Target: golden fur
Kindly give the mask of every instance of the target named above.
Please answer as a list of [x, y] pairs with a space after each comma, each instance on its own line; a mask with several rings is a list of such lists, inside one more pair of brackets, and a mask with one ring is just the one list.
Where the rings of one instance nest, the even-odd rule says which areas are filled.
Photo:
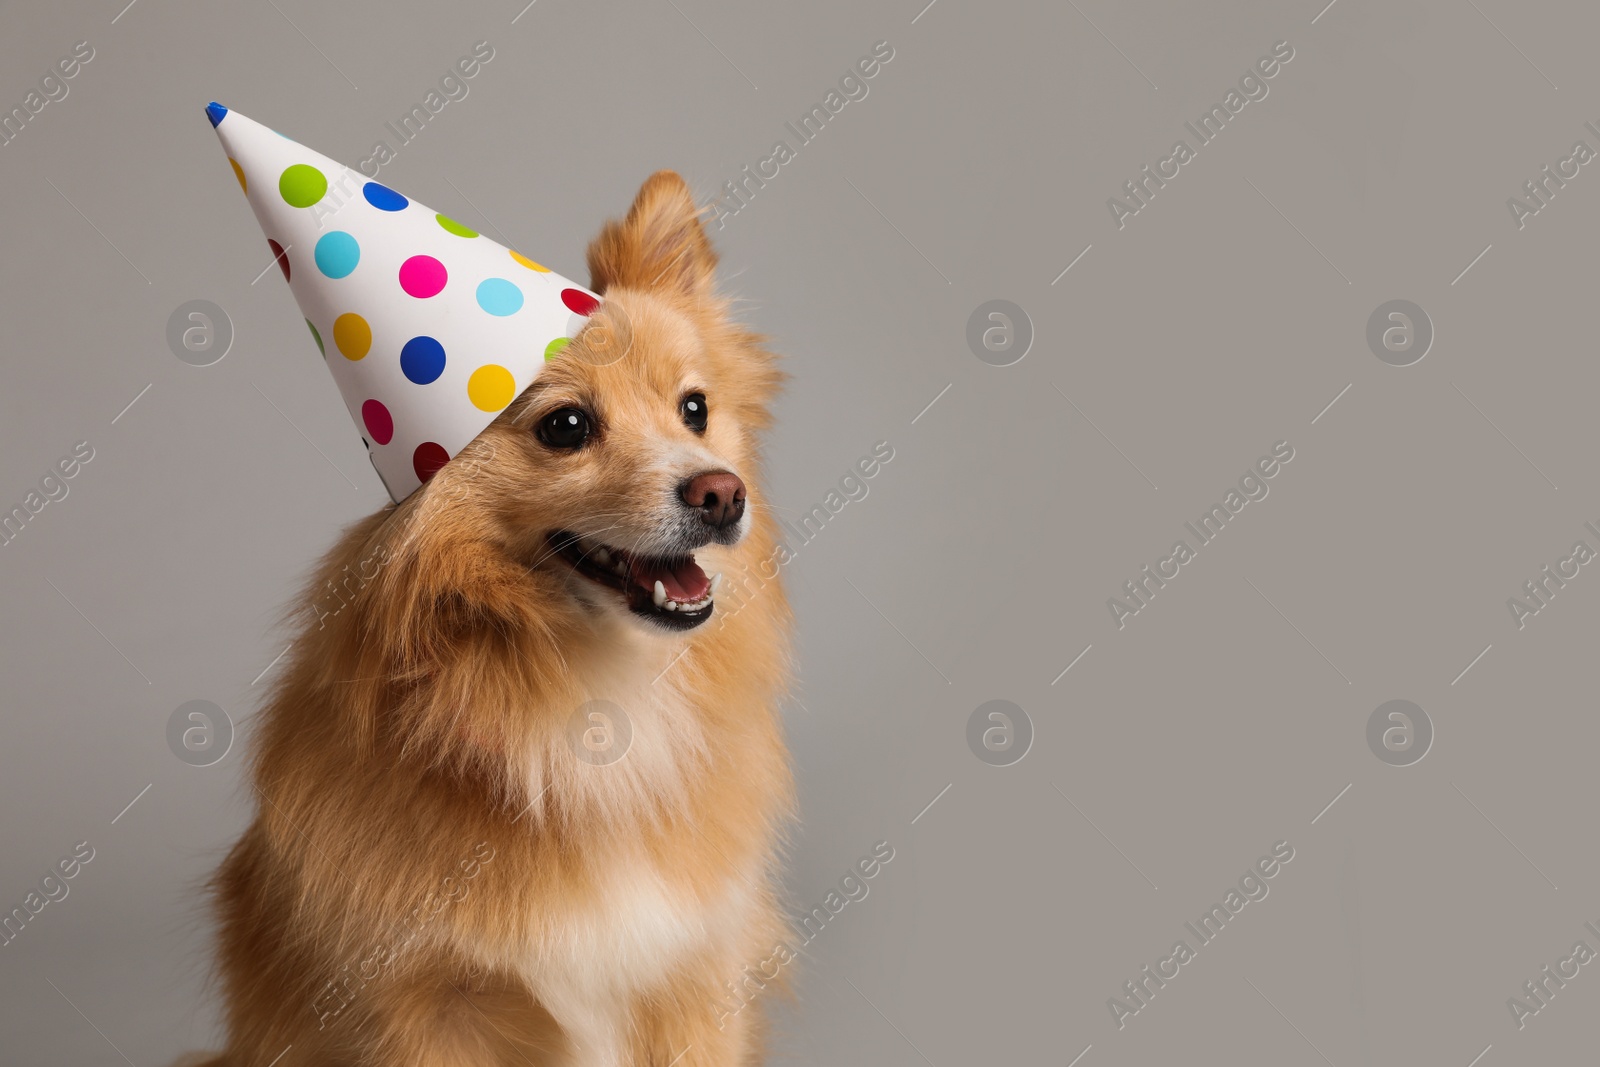
[[[474, 443], [407, 500], [353, 525], [326, 558], [311, 582], [311, 610], [260, 720], [253, 770], [258, 815], [215, 877], [229, 1041], [218, 1067], [265, 1067], [290, 1046], [279, 1067], [560, 1064], [713, 1067], [760, 1062], [760, 1010], [729, 1010], [731, 983], [787, 940], [775, 893], [778, 839], [792, 808], [792, 786], [775, 705], [786, 681], [788, 609], [776, 580], [731, 612], [683, 634], [652, 631], [550, 549], [545, 535], [560, 528], [626, 545], [645, 537], [672, 484], [698, 469], [730, 469], [751, 487], [743, 541], [696, 551], [706, 571], [740, 572], [774, 554], [772, 512], [760, 503], [758, 438], [781, 377], [760, 338], [734, 324], [712, 288], [716, 261], [685, 183], [664, 171], [646, 181], [625, 220], [609, 223], [588, 250], [593, 287], [607, 298], [589, 326]], [[620, 762], [598, 765], [579, 758], [572, 719], [594, 699], [621, 706], [632, 726], [632, 745]], [[580, 403], [599, 415], [599, 443], [570, 454], [544, 448], [529, 429], [541, 413]], [[685, 428], [677, 405], [689, 388], [709, 397], [710, 423], [703, 438]]]

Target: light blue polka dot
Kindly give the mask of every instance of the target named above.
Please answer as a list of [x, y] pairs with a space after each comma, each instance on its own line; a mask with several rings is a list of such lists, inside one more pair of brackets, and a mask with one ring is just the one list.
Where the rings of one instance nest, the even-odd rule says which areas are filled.
[[503, 278], [491, 278], [484, 281], [477, 287], [476, 298], [481, 308], [489, 314], [497, 316], [508, 316], [520, 310], [524, 302], [523, 292], [513, 283]]
[[333, 231], [322, 236], [315, 245], [314, 260], [319, 270], [327, 277], [337, 279], [346, 277], [355, 270], [360, 258], [360, 247], [355, 238], [348, 233], [341, 231]]

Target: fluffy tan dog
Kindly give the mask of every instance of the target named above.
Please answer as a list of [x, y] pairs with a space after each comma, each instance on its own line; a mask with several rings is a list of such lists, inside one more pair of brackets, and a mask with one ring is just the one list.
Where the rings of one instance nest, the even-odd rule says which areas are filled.
[[217, 1066], [277, 1067], [535, 1065], [722, 1067], [761, 1060], [760, 1011], [730, 1009], [730, 991], [748, 967], [772, 960], [787, 938], [774, 893], [779, 836], [791, 810], [792, 786], [776, 708], [786, 678], [788, 609], [776, 580], [719, 617], [714, 574], [742, 574], [774, 553], [774, 523], [758, 502], [759, 438], [781, 376], [758, 337], [734, 324], [713, 289], [715, 259], [684, 181], [664, 171], [646, 181], [625, 220], [608, 224], [587, 253], [594, 288], [607, 298], [592, 322], [476, 442], [406, 501], [355, 524], [328, 556], [311, 584], [313, 609], [259, 724], [253, 773], [259, 814], [215, 878], [229, 1042]]

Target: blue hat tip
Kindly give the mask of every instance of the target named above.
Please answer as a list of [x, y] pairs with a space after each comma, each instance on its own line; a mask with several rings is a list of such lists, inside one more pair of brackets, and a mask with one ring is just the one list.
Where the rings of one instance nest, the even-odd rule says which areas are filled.
[[228, 109], [224, 106], [216, 102], [212, 102], [207, 104], [205, 109], [213, 127], [216, 127], [228, 113]]

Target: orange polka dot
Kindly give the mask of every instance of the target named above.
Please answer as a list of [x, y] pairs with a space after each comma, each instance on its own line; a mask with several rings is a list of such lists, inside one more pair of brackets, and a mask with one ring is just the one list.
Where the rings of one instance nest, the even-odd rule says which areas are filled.
[[517, 262], [523, 266], [535, 271], [548, 273], [549, 269], [511, 249], [510, 256]]
[[242, 190], [247, 193], [248, 191], [246, 177], [239, 163], [229, 156], [229, 161], [231, 165]]
[[344, 313], [336, 319], [333, 328], [333, 335], [337, 348], [348, 360], [355, 361], [362, 359], [371, 348], [371, 328], [363, 317], [354, 313]]
[[515, 381], [510, 371], [500, 365], [486, 364], [473, 372], [468, 383], [469, 398], [476, 407], [487, 412], [498, 412], [510, 404], [515, 394]]

